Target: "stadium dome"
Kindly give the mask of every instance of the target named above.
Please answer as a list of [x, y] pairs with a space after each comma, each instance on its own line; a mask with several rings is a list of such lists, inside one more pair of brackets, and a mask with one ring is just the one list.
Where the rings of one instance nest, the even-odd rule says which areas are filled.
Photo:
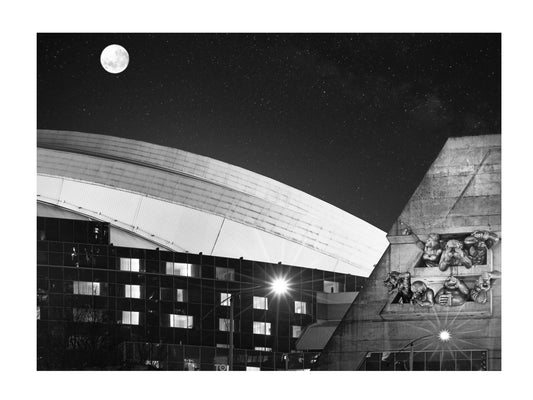
[[385, 232], [358, 218], [332, 205], [289, 186], [253, 172], [217, 160], [176, 149], [139, 141], [103, 135], [66, 131], [38, 130], [37, 185], [38, 212], [48, 213], [52, 210], [110, 223], [119, 237], [119, 231], [137, 239], [142, 243], [152, 243], [168, 250], [247, 259], [305, 267], [368, 277], [388, 245]]

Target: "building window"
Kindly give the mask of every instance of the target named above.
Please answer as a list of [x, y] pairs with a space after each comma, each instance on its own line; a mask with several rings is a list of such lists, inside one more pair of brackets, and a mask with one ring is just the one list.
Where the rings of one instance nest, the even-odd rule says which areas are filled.
[[230, 347], [229, 344], [225, 344], [217, 343], [216, 346], [218, 348], [228, 348]]
[[73, 294], [86, 295], [92, 295], [99, 296], [101, 291], [100, 290], [100, 282], [73, 281]]
[[72, 311], [73, 317], [73, 321], [78, 322], [103, 322], [103, 318], [104, 314], [103, 310], [88, 309], [78, 308], [73, 308]]
[[259, 371], [261, 370], [260, 367], [247, 366], [246, 369], [246, 371]]
[[234, 269], [230, 268], [218, 267], [216, 267], [216, 279], [221, 280], [230, 281], [234, 281], [235, 277], [235, 273]]
[[[219, 318], [219, 330], [222, 331], [230, 331], [230, 319], [224, 318]], [[235, 328], [234, 325], [233, 328]]]
[[192, 329], [193, 327], [193, 316], [183, 315], [170, 314], [170, 327], [177, 328]]
[[[413, 353], [413, 370], [418, 371], [432, 370], [441, 371], [448, 371], [452, 370], [459, 371], [487, 371], [487, 351], [451, 350], [445, 351], [417, 351]], [[374, 352], [368, 353], [360, 366], [357, 370], [376, 371], [409, 371], [410, 353], [405, 351], [400, 352], [385, 352], [387, 353]]]
[[324, 292], [327, 293], [338, 293], [340, 290], [340, 285], [338, 282], [328, 281], [324, 281]]
[[140, 260], [135, 258], [120, 258], [120, 270], [122, 271], [126, 271], [139, 272], [140, 268]]
[[223, 306], [230, 306], [230, 303], [232, 295], [231, 293], [220, 293], [220, 305]]
[[272, 350], [272, 348], [268, 347], [263, 347], [257, 346], [253, 348], [255, 349], [254, 350], [258, 351], [271, 352]]
[[125, 287], [125, 297], [128, 298], [135, 298], [139, 299], [140, 297], [140, 285], [132, 285], [126, 284]]
[[42, 319], [40, 318], [41, 314], [40, 310], [40, 306], [37, 306], [37, 320], [38, 320]]
[[179, 302], [187, 302], [187, 291], [184, 289], [176, 289], [176, 301]]
[[261, 297], [253, 296], [253, 308], [256, 309], [268, 310], [268, 298], [264, 297]]
[[301, 334], [302, 330], [302, 327], [300, 326], [292, 326], [292, 338], [299, 338]]
[[256, 334], [267, 335], [271, 335], [271, 323], [267, 322], [258, 322], [254, 321], [253, 324], [253, 333]]
[[183, 276], [192, 277], [199, 277], [199, 266], [194, 264], [182, 263], [166, 262], [166, 274], [169, 275]]
[[295, 313], [298, 314], [307, 314], [307, 306], [306, 302], [299, 301], [295, 301]]
[[139, 325], [139, 312], [135, 311], [122, 311], [122, 318], [121, 322], [122, 324], [133, 325]]

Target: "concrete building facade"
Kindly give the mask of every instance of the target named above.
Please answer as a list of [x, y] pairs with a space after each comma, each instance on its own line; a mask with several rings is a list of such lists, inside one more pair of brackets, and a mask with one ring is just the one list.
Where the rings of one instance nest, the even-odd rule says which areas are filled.
[[472, 137], [450, 138], [428, 171], [388, 234], [390, 245], [331, 337], [314, 368], [325, 370], [501, 370], [501, 156], [500, 134]]

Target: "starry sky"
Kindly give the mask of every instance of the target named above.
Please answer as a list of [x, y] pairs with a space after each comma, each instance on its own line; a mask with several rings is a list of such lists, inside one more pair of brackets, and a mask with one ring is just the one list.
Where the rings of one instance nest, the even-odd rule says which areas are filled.
[[[37, 124], [39, 129], [71, 130], [130, 138], [177, 148], [224, 161], [272, 178], [326, 201], [386, 231], [399, 215], [448, 137], [501, 133], [501, 35], [497, 34], [122, 34], [37, 34]], [[100, 51], [113, 42], [127, 48], [130, 58], [129, 68], [119, 74], [109, 74], [100, 65]]]

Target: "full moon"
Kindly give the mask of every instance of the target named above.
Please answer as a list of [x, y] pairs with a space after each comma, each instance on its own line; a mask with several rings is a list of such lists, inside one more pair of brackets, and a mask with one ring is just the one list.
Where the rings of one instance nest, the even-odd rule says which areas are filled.
[[123, 72], [127, 68], [129, 61], [129, 55], [125, 48], [117, 44], [111, 44], [102, 51], [100, 59], [102, 67], [109, 73], [117, 74]]

